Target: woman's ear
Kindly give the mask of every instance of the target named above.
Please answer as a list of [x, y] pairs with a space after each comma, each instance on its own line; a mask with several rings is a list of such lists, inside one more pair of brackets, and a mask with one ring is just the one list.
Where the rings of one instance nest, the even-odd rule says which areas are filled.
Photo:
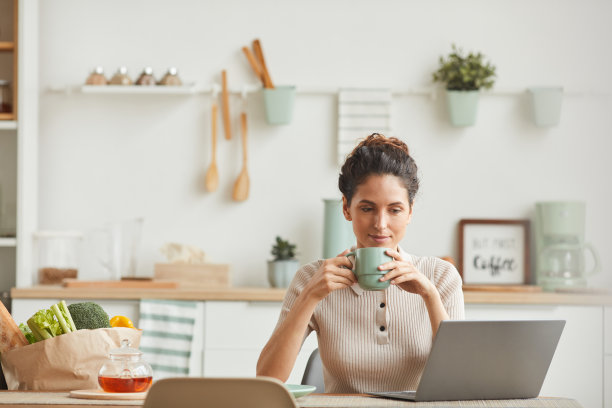
[[342, 206], [344, 216], [347, 221], [352, 221], [352, 217], [351, 217], [349, 209], [347, 200], [345, 196], [342, 197], [343, 207]]

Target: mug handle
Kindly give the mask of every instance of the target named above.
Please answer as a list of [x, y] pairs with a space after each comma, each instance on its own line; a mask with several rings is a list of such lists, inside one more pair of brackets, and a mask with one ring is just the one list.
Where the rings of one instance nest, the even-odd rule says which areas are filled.
[[[344, 256], [348, 258], [350, 256], [356, 257], [356, 255], [355, 251], [352, 251], [348, 253], [344, 255]], [[351, 262], [353, 266], [354, 267], [350, 269], [354, 272], [355, 262]]]

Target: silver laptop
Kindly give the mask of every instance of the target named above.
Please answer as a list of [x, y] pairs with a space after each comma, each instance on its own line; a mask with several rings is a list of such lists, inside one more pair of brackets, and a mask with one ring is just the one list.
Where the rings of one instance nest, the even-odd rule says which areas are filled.
[[417, 401], [435, 401], [534, 398], [538, 396], [565, 324], [565, 320], [479, 321], [442, 321], [438, 331], [420, 381], [416, 391], [382, 392], [372, 392], [367, 394], [384, 397]]

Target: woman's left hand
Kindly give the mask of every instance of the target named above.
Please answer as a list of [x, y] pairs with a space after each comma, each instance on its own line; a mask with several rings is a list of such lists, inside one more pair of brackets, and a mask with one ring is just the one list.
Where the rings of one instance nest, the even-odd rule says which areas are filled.
[[389, 249], [385, 252], [395, 260], [383, 264], [379, 266], [379, 270], [384, 271], [389, 271], [379, 280], [384, 281], [390, 281], [390, 283], [396, 285], [405, 291], [423, 296], [427, 296], [436, 290], [435, 285], [411, 263], [403, 259], [401, 255], [396, 250]]

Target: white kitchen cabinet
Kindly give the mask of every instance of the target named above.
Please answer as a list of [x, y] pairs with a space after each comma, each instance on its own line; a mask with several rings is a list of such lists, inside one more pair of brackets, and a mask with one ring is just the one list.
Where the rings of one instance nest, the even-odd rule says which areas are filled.
[[612, 408], [612, 307], [604, 307], [604, 372], [603, 376], [604, 396], [604, 408]]
[[[255, 376], [257, 360], [261, 351], [269, 338], [276, 324], [280, 311], [281, 302], [252, 302], [244, 301], [238, 302], [208, 301], [205, 306], [204, 375], [215, 377], [230, 377]], [[287, 382], [299, 384], [307, 361], [310, 354], [317, 346], [316, 337], [312, 335], [306, 339], [293, 370]]]
[[604, 408], [612, 408], [612, 355], [606, 355], [604, 359]]
[[612, 356], [612, 307], [604, 307], [604, 354]]

